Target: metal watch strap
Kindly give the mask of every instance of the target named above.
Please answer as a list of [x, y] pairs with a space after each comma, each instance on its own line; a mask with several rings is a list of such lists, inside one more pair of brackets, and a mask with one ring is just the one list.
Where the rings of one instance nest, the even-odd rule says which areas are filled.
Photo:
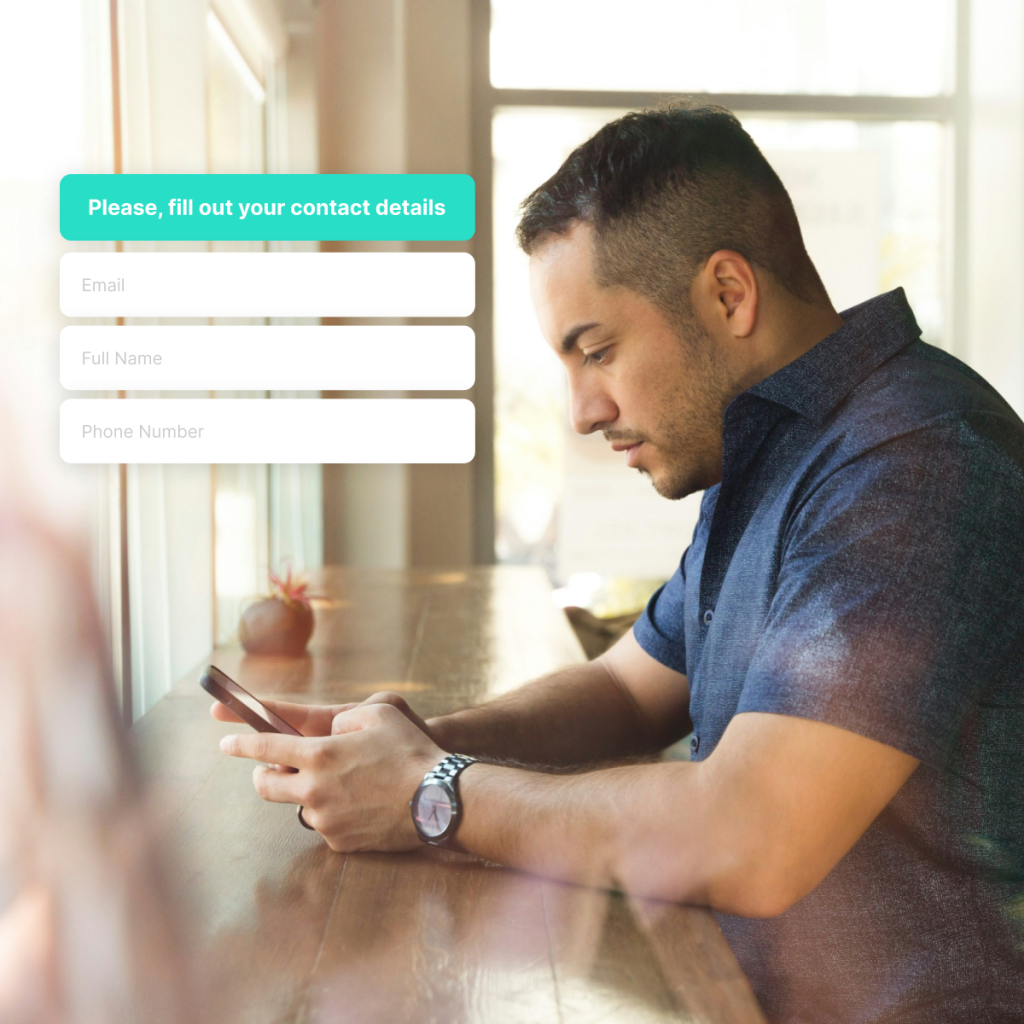
[[450, 754], [424, 775], [424, 782], [444, 782], [452, 785], [459, 774], [471, 764], [475, 763], [477, 759], [466, 755], [456, 754]]
[[[424, 774], [423, 781], [417, 791], [432, 784], [442, 786], [452, 794], [452, 819], [444, 837], [429, 837], [419, 830], [418, 822], [416, 827], [421, 839], [428, 844], [445, 848], [451, 848], [451, 844], [459, 825], [461, 810], [458, 794], [457, 776], [477, 759], [465, 755], [449, 754], [431, 770]], [[415, 796], [410, 803], [413, 808], [413, 816], [415, 824]]]

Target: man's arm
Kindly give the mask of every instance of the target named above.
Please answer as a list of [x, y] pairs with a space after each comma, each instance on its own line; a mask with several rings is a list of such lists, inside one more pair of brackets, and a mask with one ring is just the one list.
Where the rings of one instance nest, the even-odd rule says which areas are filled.
[[641, 648], [630, 631], [603, 655], [587, 663], [562, 670], [528, 684], [489, 703], [428, 720], [427, 730], [442, 749], [488, 758], [546, 766], [577, 766], [655, 753], [686, 735], [690, 730], [688, 681], [685, 676], [660, 664]]
[[[443, 749], [492, 759], [555, 767], [576, 766], [655, 753], [686, 735], [690, 731], [688, 682], [685, 676], [662, 665], [642, 650], [630, 631], [598, 659], [548, 675], [484, 705], [424, 722], [399, 694], [379, 692], [360, 704], [312, 706], [267, 700], [266, 705], [306, 736], [330, 736], [335, 715], [362, 706], [386, 703], [396, 707]], [[241, 720], [220, 702], [213, 703], [212, 716], [227, 723]]]
[[[919, 761], [893, 748], [832, 725], [781, 715], [742, 712], [731, 723], [706, 762], [641, 764], [568, 775], [530, 771], [501, 765], [473, 764], [459, 776], [464, 815], [457, 837], [463, 849], [491, 860], [553, 878], [674, 901], [701, 904], [746, 917], [780, 914], [817, 885], [865, 831], [915, 769]], [[221, 743], [226, 753], [296, 767], [294, 775], [257, 767], [254, 785], [264, 800], [304, 804], [303, 817], [338, 851], [414, 849], [419, 845], [407, 803], [423, 775], [445, 753], [394, 706], [383, 703], [358, 707], [336, 717], [334, 735], [317, 739], [266, 734], [227, 736]]]
[[570, 776], [554, 776], [488, 765], [473, 765], [459, 777], [465, 817], [457, 838], [465, 850], [492, 860], [549, 877], [664, 899], [710, 906], [724, 912], [754, 917], [773, 916], [786, 910], [818, 884], [866, 830], [917, 767], [918, 760], [878, 742], [821, 722], [769, 714], [747, 713], [734, 717], [713, 754], [705, 762], [634, 765]]

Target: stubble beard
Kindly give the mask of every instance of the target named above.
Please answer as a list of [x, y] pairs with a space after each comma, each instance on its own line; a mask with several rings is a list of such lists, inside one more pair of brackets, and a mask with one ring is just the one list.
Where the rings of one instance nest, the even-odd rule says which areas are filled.
[[657, 476], [638, 466], [639, 471], [650, 478], [655, 491], [666, 499], [677, 500], [710, 487], [720, 480], [722, 453], [722, 426], [727, 394], [731, 393], [726, 368], [717, 353], [713, 340], [694, 315], [682, 326], [681, 345], [686, 346], [688, 367], [669, 390], [660, 405], [658, 426], [647, 441], [662, 455], [662, 467]]

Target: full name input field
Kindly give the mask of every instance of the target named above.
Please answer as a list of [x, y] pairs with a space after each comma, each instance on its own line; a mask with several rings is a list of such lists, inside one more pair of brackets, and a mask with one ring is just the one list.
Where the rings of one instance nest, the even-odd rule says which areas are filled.
[[67, 390], [184, 391], [248, 390], [425, 391], [462, 391], [473, 386], [475, 374], [475, 332], [463, 326], [70, 326], [60, 335], [60, 380]]
[[471, 254], [444, 252], [416, 253], [176, 253], [156, 252], [106, 253], [78, 252], [64, 254], [60, 263], [60, 304], [63, 315], [78, 317], [468, 317], [475, 308], [475, 263]]

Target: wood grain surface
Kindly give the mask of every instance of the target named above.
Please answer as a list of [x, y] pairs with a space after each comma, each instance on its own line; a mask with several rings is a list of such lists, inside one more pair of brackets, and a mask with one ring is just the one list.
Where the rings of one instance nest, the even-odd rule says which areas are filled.
[[[198, 686], [199, 665], [132, 730], [184, 907], [198, 932], [196, 952], [211, 982], [211, 1019], [226, 1024], [373, 1024], [489, 1022], [504, 1024], [684, 1021], [705, 1024], [749, 1024], [764, 1021], [746, 981], [710, 912], [542, 880], [462, 855], [429, 848], [410, 854], [335, 855], [315, 834], [299, 827], [293, 807], [265, 803], [255, 796], [249, 763], [221, 755], [216, 741], [232, 729], [209, 717], [209, 698]], [[541, 570], [502, 567], [449, 572], [325, 568], [314, 576], [317, 626], [306, 657], [254, 657], [233, 646], [215, 650], [209, 659], [258, 695], [314, 703], [357, 701], [383, 689], [401, 692], [424, 717], [492, 697], [538, 675], [582, 660], [582, 652], [564, 616], [553, 605]]]

